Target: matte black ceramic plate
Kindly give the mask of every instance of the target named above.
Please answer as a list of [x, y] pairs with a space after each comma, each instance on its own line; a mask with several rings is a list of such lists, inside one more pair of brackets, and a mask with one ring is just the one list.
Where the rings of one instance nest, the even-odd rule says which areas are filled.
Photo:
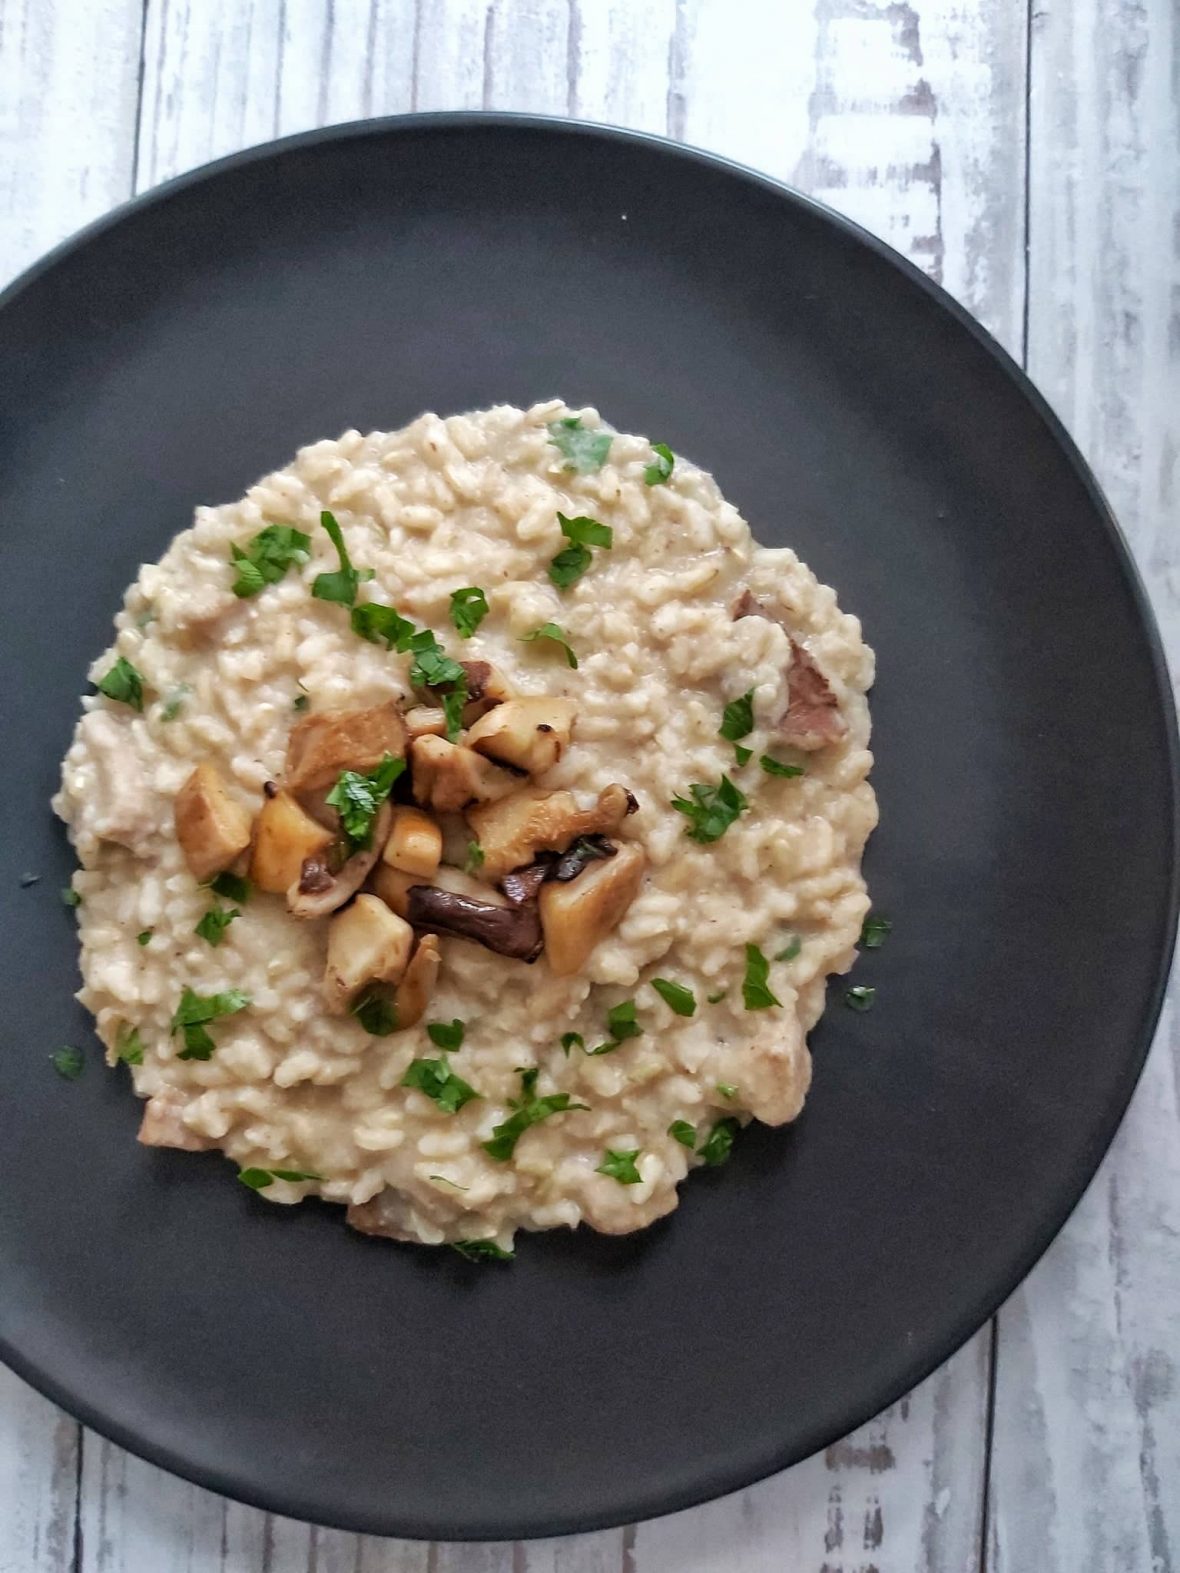
[[[1080, 458], [1023, 376], [941, 292], [853, 227], [768, 180], [662, 142], [556, 123], [462, 116], [392, 121], [317, 134], [225, 161], [126, 208], [35, 268], [0, 304], [0, 731], [9, 755], [1, 852], [5, 1182], [0, 1191], [0, 1344], [16, 1370], [104, 1433], [201, 1483], [283, 1512], [376, 1532], [497, 1538], [589, 1528], [692, 1504], [799, 1459], [892, 1401], [967, 1337], [1027, 1271], [1082, 1192], [1129, 1097], [1156, 1019], [1175, 915], [1174, 724], [1158, 644], [1126, 551]], [[557, 393], [706, 465], [764, 542], [792, 545], [862, 618], [880, 661], [873, 713], [882, 822], [867, 860], [874, 900], [896, 923], [890, 945], [857, 968], [879, 997], [868, 1016], [833, 1003], [814, 1039], [815, 1089], [797, 1127], [744, 1134], [728, 1169], [691, 1179], [678, 1212], [642, 1237], [524, 1236], [515, 1266], [486, 1268], [349, 1234], [335, 1208], [274, 1209], [248, 1193], [221, 1157], [144, 1151], [124, 1074], [103, 1073], [76, 987], [74, 922], [57, 898], [72, 860], [47, 808], [89, 660], [105, 645], [123, 587], [201, 504], [229, 500], [312, 438]], [[92, 1061], [75, 1085], [54, 1076], [47, 1054], [73, 1041]]]

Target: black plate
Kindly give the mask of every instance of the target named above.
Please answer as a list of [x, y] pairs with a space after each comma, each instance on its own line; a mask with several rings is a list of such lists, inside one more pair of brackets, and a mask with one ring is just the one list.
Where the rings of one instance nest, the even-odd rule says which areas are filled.
[[[923, 276], [852, 226], [766, 179], [653, 139], [512, 117], [440, 116], [337, 129], [234, 157], [138, 201], [53, 255], [6, 295], [0, 307], [0, 730], [10, 754], [1, 859], [5, 1181], [0, 1191], [0, 1346], [17, 1372], [116, 1441], [210, 1487], [281, 1512], [361, 1530], [436, 1537], [511, 1537], [587, 1529], [684, 1507], [800, 1459], [897, 1398], [975, 1330], [1027, 1270], [1076, 1202], [1126, 1107], [1157, 1017], [1176, 915], [1175, 721], [1143, 592], [1096, 485], [1043, 401], [987, 336]], [[85, 1016], [69, 999], [76, 972], [72, 917], [57, 901], [72, 859], [47, 810], [89, 659], [104, 646], [122, 588], [202, 503], [229, 500], [311, 438], [554, 393], [595, 404], [620, 428], [649, 434], [709, 467], [764, 541], [791, 544], [862, 618], [880, 659], [874, 713], [882, 823], [867, 862], [875, 903], [896, 921], [889, 947], [857, 968], [880, 992], [870, 1016], [832, 1006], [815, 1039], [815, 1090], [795, 1129], [749, 1131], [726, 1171], [693, 1178], [676, 1215], [639, 1238], [527, 1237], [511, 1269], [363, 1240], [321, 1205], [277, 1211], [238, 1186], [223, 1159], [141, 1150], [124, 1074], [103, 1074]], [[85, 1043], [92, 1064], [77, 1085], [58, 1080], [46, 1057], [61, 1042]]]

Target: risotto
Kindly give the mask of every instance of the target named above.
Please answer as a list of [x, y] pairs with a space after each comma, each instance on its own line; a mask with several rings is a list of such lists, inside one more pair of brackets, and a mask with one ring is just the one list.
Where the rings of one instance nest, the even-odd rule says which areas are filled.
[[860, 857], [876, 818], [868, 745], [873, 658], [857, 623], [790, 550], [762, 548], [710, 477], [677, 453], [552, 401], [525, 411], [506, 407], [313, 444], [233, 504], [205, 508], [127, 591], [113, 646], [98, 658], [55, 802], [81, 862], [74, 880], [86, 1004], [112, 1063], [125, 1063], [144, 1106], [141, 1142], [228, 1154], [245, 1184], [275, 1203], [316, 1195], [344, 1205], [358, 1229], [489, 1258], [511, 1254], [514, 1230], [579, 1225], [617, 1234], [641, 1228], [676, 1207], [678, 1185], [695, 1166], [721, 1164], [750, 1117], [777, 1126], [799, 1114], [811, 1076], [806, 1036], [823, 1009], [826, 976], [850, 967], [868, 908]]

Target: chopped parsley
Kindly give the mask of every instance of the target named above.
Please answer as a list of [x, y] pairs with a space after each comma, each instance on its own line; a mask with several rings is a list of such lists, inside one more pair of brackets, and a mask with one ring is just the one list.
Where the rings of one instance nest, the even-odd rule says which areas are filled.
[[735, 1136], [740, 1128], [740, 1122], [734, 1117], [724, 1117], [713, 1126], [708, 1136], [698, 1149], [698, 1154], [706, 1166], [716, 1167], [725, 1163], [730, 1156]]
[[71, 886], [63, 888], [60, 893], [63, 904], [71, 908], [76, 908], [82, 904], [82, 896]]
[[872, 950], [881, 948], [892, 931], [892, 921], [883, 915], [871, 914], [864, 919], [859, 943], [863, 948]]
[[519, 1071], [522, 1081], [521, 1095], [519, 1099], [509, 1100], [509, 1108], [513, 1111], [507, 1119], [493, 1127], [493, 1137], [482, 1144], [484, 1150], [496, 1161], [508, 1161], [512, 1157], [519, 1138], [528, 1129], [557, 1113], [586, 1109], [587, 1105], [571, 1102], [569, 1093], [556, 1093], [537, 1098], [536, 1088], [539, 1072], [536, 1067]]
[[217, 1045], [205, 1028], [208, 1023], [218, 1018], [238, 1013], [250, 1004], [250, 997], [241, 990], [231, 989], [209, 996], [200, 996], [186, 985], [171, 1023], [173, 1033], [181, 1032], [185, 1045], [177, 1057], [186, 1060], [209, 1060]]
[[58, 1075], [67, 1080], [77, 1080], [83, 1073], [85, 1065], [84, 1057], [81, 1050], [73, 1046], [63, 1046], [55, 1051], [51, 1057], [51, 1062]]
[[371, 1035], [381, 1037], [389, 1035], [398, 1029], [397, 1013], [395, 1000], [387, 990], [373, 989], [362, 996], [352, 1008], [352, 1013], [366, 1032]]
[[188, 684], [180, 684], [171, 690], [161, 707], [159, 715], [160, 722], [171, 722], [178, 716], [183, 707], [184, 700], [191, 691]]
[[620, 1002], [608, 1011], [607, 1021], [608, 1029], [613, 1039], [617, 1042], [640, 1036], [643, 1030], [638, 1024], [636, 1018], [636, 1006], [634, 998]]
[[141, 947], [146, 947], [150, 942], [153, 935], [153, 930], [149, 928], [139, 932], [136, 937], [136, 943]]
[[675, 1120], [668, 1128], [667, 1134], [680, 1144], [691, 1150], [696, 1146], [696, 1131], [694, 1126], [685, 1120]]
[[483, 866], [485, 856], [482, 848], [476, 839], [468, 840], [464, 865], [465, 872], [472, 874]]
[[719, 735], [728, 741], [736, 742], [750, 733], [754, 728], [753, 707], [754, 688], [750, 688], [742, 697], [725, 704]]
[[[223, 908], [215, 905], [206, 912], [195, 927], [194, 933], [205, 940], [214, 949], [220, 945], [230, 924], [236, 917], [240, 916], [240, 908]], [[141, 935], [140, 942], [147, 943]]]
[[289, 525], [273, 524], [265, 527], [242, 548], [235, 544], [230, 546], [230, 560], [237, 573], [231, 591], [240, 598], [249, 598], [260, 592], [265, 586], [280, 581], [292, 565], [300, 566], [310, 558], [311, 536]]
[[724, 988], [707, 996], [707, 1003], [714, 1004], [721, 1002], [727, 997], [728, 989]]
[[644, 478], [646, 485], [651, 486], [666, 483], [673, 473], [675, 458], [671, 449], [666, 444], [652, 443], [652, 451], [656, 455], [655, 462], [645, 467]]
[[106, 697], [117, 702], [125, 703], [138, 712], [143, 712], [143, 697], [144, 677], [125, 657], [119, 656], [108, 672], [96, 685], [97, 690]]
[[597, 1168], [595, 1172], [608, 1176], [625, 1185], [642, 1183], [642, 1178], [636, 1164], [641, 1148], [630, 1151], [617, 1151], [606, 1148], [603, 1161]]
[[551, 640], [563, 649], [567, 665], [572, 669], [577, 669], [578, 665], [577, 657], [570, 644], [568, 637], [559, 625], [553, 622], [547, 622], [532, 632], [523, 636], [520, 642], [532, 642], [542, 639]]
[[792, 778], [801, 776], [806, 772], [803, 766], [781, 762], [768, 755], [763, 754], [760, 758], [759, 763], [762, 770], [770, 776], [785, 778]]
[[244, 903], [249, 899], [251, 887], [247, 878], [225, 871], [215, 876], [208, 886], [214, 894], [227, 900]]
[[292, 708], [297, 712], [305, 712], [309, 708], [310, 700], [309, 696], [306, 692], [302, 692], [296, 695], [292, 702]]
[[432, 632], [426, 630], [412, 638], [409, 648], [414, 655], [409, 674], [411, 683], [416, 687], [461, 692], [465, 703], [467, 690], [467, 675], [463, 667], [444, 653]]
[[355, 603], [358, 585], [374, 578], [374, 569], [358, 570], [353, 566], [347, 552], [339, 524], [331, 512], [324, 510], [321, 514], [321, 524], [335, 547], [340, 565], [338, 570], [319, 574], [313, 582], [311, 594], [317, 598], [351, 607]]
[[443, 709], [446, 738], [453, 743], [457, 742], [463, 726], [463, 712], [467, 702], [466, 683], [443, 696]]
[[682, 985], [663, 978], [653, 978], [650, 984], [676, 1014], [683, 1017], [692, 1017], [696, 1010], [696, 1000], [691, 990]]
[[571, 543], [553, 558], [548, 571], [551, 582], [560, 589], [567, 589], [585, 574], [592, 561], [591, 545], [609, 549], [613, 543], [613, 532], [611, 528], [587, 516], [568, 518], [558, 511], [557, 516], [561, 532]]
[[411, 1062], [402, 1078], [401, 1085], [419, 1090], [436, 1102], [444, 1112], [455, 1114], [467, 1103], [480, 1096], [468, 1083], [452, 1072], [447, 1062], [442, 1059], [418, 1059]]
[[562, 1034], [560, 1044], [564, 1054], [567, 1058], [574, 1047], [585, 1049], [585, 1040], [581, 1034], [572, 1031]]
[[239, 1170], [237, 1177], [242, 1183], [252, 1190], [259, 1191], [267, 1188], [277, 1180], [295, 1183], [314, 1181], [322, 1182], [323, 1177], [310, 1172], [287, 1169], [268, 1169], [253, 1167]]
[[743, 1000], [747, 1010], [763, 1009], [781, 1005], [781, 1001], [768, 988], [769, 961], [756, 945], [747, 944], [745, 948], [746, 954], [746, 969], [743, 984]]
[[386, 648], [404, 650], [415, 631], [415, 625], [404, 618], [392, 607], [376, 602], [367, 602], [351, 607], [350, 624], [353, 631], [367, 641], [375, 644], [384, 641]]
[[472, 637], [490, 610], [484, 590], [478, 587], [465, 587], [452, 592], [450, 599], [450, 616], [452, 623], [462, 638], [466, 639]]
[[558, 589], [567, 589], [579, 580], [589, 567], [593, 556], [587, 547], [580, 545], [573, 545], [561, 550], [551, 561], [548, 572], [551, 581]]
[[582, 428], [580, 417], [567, 417], [548, 424], [549, 441], [559, 449], [565, 461], [564, 468], [583, 474], [594, 473], [603, 468], [613, 440], [610, 433]]
[[735, 762], [738, 767], [743, 767], [748, 764], [753, 754], [753, 750], [746, 746], [739, 744], [734, 745]]
[[736, 1084], [724, 1083], [716, 1083], [716, 1090], [721, 1097], [730, 1100], [735, 1097], [738, 1090]]
[[393, 785], [405, 771], [405, 761], [386, 753], [378, 766], [367, 774], [351, 771], [342, 772], [335, 785], [326, 797], [326, 802], [338, 810], [342, 827], [353, 851], [368, 847], [371, 841], [373, 823], [382, 804], [388, 797]]
[[465, 1023], [458, 1018], [449, 1023], [435, 1022], [427, 1024], [427, 1033], [432, 1042], [438, 1047], [446, 1051], [457, 1051], [463, 1044], [465, 1033]]
[[476, 1239], [451, 1242], [451, 1248], [467, 1260], [473, 1262], [494, 1261], [508, 1261], [514, 1259], [514, 1251], [504, 1249], [491, 1239]]
[[557, 517], [561, 533], [573, 544], [598, 547], [609, 549], [613, 546], [613, 529], [588, 516], [565, 517], [559, 510]]
[[672, 807], [687, 817], [690, 822], [685, 834], [699, 843], [708, 844], [717, 841], [748, 806], [746, 797], [724, 773], [718, 785], [692, 784], [689, 788], [689, 798], [673, 798]]
[[802, 947], [802, 938], [795, 934], [784, 949], [774, 955], [774, 960], [778, 962], [789, 962], [793, 960], [800, 954]]
[[119, 1033], [115, 1048], [116, 1061], [129, 1065], [140, 1065], [143, 1061], [145, 1050], [138, 1029], [127, 1026]]
[[845, 991], [844, 998], [844, 1003], [850, 1008], [862, 1013], [871, 1009], [875, 1001], [876, 989], [865, 985], [856, 985]]

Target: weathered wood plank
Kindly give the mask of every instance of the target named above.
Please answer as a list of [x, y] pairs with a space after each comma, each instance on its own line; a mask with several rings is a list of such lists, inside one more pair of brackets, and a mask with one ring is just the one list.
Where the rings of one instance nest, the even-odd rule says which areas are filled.
[[73, 1566], [79, 1438], [79, 1425], [53, 1407], [5, 1368], [0, 1366], [0, 1573], [64, 1573]]
[[[1171, 0], [1111, 8], [1093, 0], [1052, 1], [1035, 12], [1032, 40], [1029, 365], [1099, 474], [1135, 550], [1174, 662], [1180, 661], [1180, 540], [1176, 528], [1180, 473], [1180, 23]], [[1115, 1568], [1158, 1573], [1180, 1567], [1180, 1133], [1180, 1028], [1174, 987], [1145, 1075], [1111, 1153], [1072, 1221], [999, 1319], [991, 1563], [998, 1573], [1086, 1573]]]

